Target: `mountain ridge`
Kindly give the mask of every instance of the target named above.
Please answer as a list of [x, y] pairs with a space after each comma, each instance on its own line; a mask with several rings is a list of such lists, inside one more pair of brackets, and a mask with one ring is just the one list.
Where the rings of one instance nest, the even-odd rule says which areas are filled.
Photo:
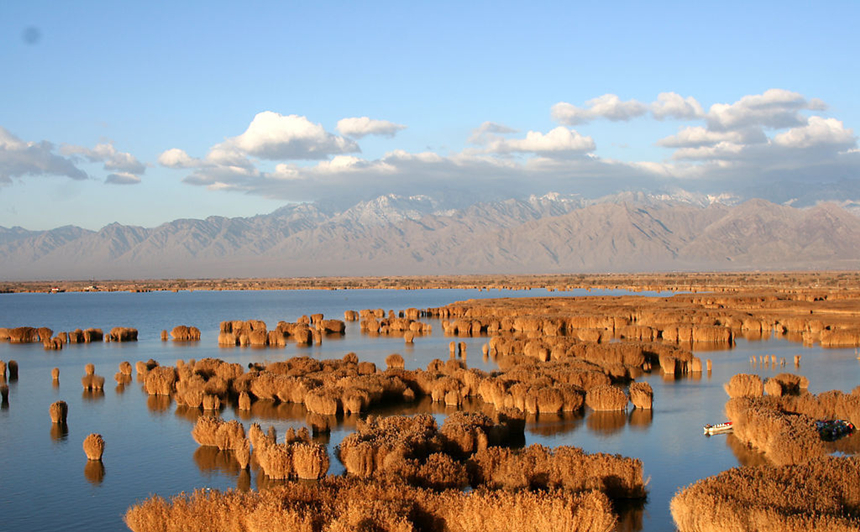
[[269, 277], [348, 275], [415, 275], [493, 273], [583, 273], [681, 270], [808, 269], [853, 269], [860, 266], [860, 217], [833, 202], [801, 209], [756, 198], [732, 205], [703, 196], [659, 196], [629, 192], [595, 201], [572, 195], [551, 194], [475, 204], [456, 210], [428, 197], [387, 195], [338, 211], [315, 204], [288, 205], [267, 214], [244, 218], [179, 219], [150, 228], [114, 223], [95, 231], [69, 226], [43, 231], [0, 227], [0, 280], [23, 279]]

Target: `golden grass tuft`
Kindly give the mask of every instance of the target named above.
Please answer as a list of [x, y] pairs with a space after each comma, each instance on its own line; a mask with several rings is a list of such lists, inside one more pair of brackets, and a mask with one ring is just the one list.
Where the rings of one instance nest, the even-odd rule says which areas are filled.
[[83, 449], [88, 459], [88, 460], [100, 461], [102, 458], [105, 446], [104, 440], [100, 434], [93, 433], [86, 437], [83, 442]]
[[624, 391], [618, 387], [609, 385], [610, 386], [599, 386], [592, 389], [587, 392], [585, 401], [587, 406], [596, 411], [606, 411], [623, 410], [627, 408], [628, 402], [628, 398]]
[[646, 382], [635, 382], [630, 385], [629, 389], [630, 399], [636, 409], [651, 409], [653, 401], [653, 391], [650, 385]]
[[728, 383], [724, 384], [724, 388], [730, 398], [743, 397], [761, 397], [764, 393], [764, 385], [761, 379], [758, 375], [750, 374], [737, 374], [732, 377]]
[[50, 416], [53, 424], [65, 424], [67, 420], [68, 410], [68, 406], [66, 402], [62, 401], [56, 401], [50, 405], [49, 410]]
[[860, 529], [860, 492], [856, 480], [860, 474], [860, 462], [854, 457], [822, 457], [800, 465], [745, 467], [731, 469], [718, 475], [701, 480], [679, 491], [670, 502], [671, 513], [680, 532], [695, 532], [705, 530], [824, 530], [830, 532], [854, 531]]
[[182, 494], [169, 501], [155, 495], [129, 508], [124, 517], [126, 525], [134, 532], [181, 530], [191, 532], [215, 532], [288, 530], [298, 532], [386, 531], [391, 532], [472, 532], [476, 530], [496, 530], [508, 532], [605, 532], [614, 528], [616, 520], [609, 499], [601, 493], [592, 491], [576, 494], [560, 491], [507, 493], [490, 490], [477, 490], [467, 493], [452, 488], [438, 493], [401, 484], [370, 483], [349, 479], [329, 477], [315, 484], [291, 483], [256, 492], [229, 491], [225, 492], [199, 490], [189, 494]]
[[151, 370], [146, 374], [144, 384], [145, 391], [150, 395], [156, 395], [169, 396], [174, 390], [175, 384], [177, 380], [176, 371], [172, 366], [159, 366]]

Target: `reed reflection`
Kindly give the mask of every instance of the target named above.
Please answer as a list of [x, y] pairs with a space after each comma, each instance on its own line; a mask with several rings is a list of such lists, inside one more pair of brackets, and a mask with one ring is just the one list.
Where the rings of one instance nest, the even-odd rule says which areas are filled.
[[94, 485], [99, 485], [103, 482], [105, 475], [105, 469], [103, 463], [99, 460], [87, 460], [84, 469], [84, 476], [88, 482]]
[[151, 413], [162, 414], [167, 412], [171, 405], [171, 397], [166, 395], [149, 395], [147, 401], [147, 407]]
[[631, 427], [638, 429], [647, 429], [652, 424], [653, 418], [653, 410], [651, 409], [634, 408], [630, 413], [628, 421]]
[[231, 450], [220, 450], [216, 447], [210, 446], [200, 446], [194, 453], [193, 458], [200, 471], [205, 473], [210, 472], [219, 472], [233, 477], [237, 477], [242, 469], [235, 457], [235, 453]]
[[[733, 434], [726, 434], [726, 444], [738, 460], [739, 464], [743, 466], [756, 467], [770, 464], [764, 454], [752, 449], [739, 439]], [[712, 437], [721, 437], [719, 434]]]
[[643, 529], [644, 525], [643, 522], [645, 507], [645, 500], [630, 500], [628, 501], [613, 501], [613, 508], [620, 517], [613, 532], [637, 532]]
[[67, 423], [52, 423], [50, 431], [50, 435], [53, 442], [58, 443], [63, 442], [68, 440], [69, 429]]
[[82, 399], [85, 401], [98, 401], [103, 399], [105, 395], [103, 389], [91, 389], [87, 390], [85, 389], [82, 393]]
[[586, 424], [589, 430], [595, 432], [605, 434], [612, 434], [617, 432], [623, 428], [627, 421], [627, 413], [623, 411], [592, 411], [588, 416], [586, 420]]
[[552, 436], [570, 433], [581, 427], [585, 416], [580, 412], [570, 412], [562, 414], [541, 414], [538, 416], [528, 416], [526, 419], [526, 426], [529, 432], [536, 435], [545, 436]]

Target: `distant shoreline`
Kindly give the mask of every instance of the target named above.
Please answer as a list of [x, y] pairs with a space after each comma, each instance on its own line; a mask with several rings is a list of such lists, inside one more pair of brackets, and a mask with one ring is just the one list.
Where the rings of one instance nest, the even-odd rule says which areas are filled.
[[790, 272], [711, 272], [689, 273], [512, 275], [458, 275], [424, 276], [255, 278], [128, 280], [96, 280], [0, 281], [0, 293], [129, 292], [220, 290], [338, 290], [361, 289], [501, 289], [524, 290], [542, 288], [552, 291], [564, 291], [576, 289], [621, 289], [637, 291], [736, 291], [748, 289], [772, 288], [782, 291], [829, 289], [860, 290], [860, 271]]

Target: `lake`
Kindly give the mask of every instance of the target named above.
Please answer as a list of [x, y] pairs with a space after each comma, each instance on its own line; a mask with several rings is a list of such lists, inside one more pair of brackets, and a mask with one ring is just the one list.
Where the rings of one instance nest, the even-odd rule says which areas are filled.
[[[432, 335], [416, 338], [414, 346], [405, 346], [402, 338], [361, 335], [358, 322], [349, 322], [343, 338], [326, 337], [322, 344], [303, 349], [292, 344], [280, 349], [218, 348], [218, 326], [222, 320], [263, 319], [271, 329], [280, 320], [293, 322], [302, 315], [322, 312], [328, 318], [343, 319], [344, 310], [428, 308], [473, 298], [605, 295], [627, 295], [626, 290], [551, 292], [536, 289], [523, 291], [489, 290], [340, 290], [18, 294], [0, 294], [0, 327], [47, 326], [56, 332], [95, 327], [108, 331], [117, 325], [138, 328], [139, 342], [71, 344], [59, 351], [45, 351], [41, 344], [15, 345], [0, 341], [0, 360], [19, 362], [19, 380], [9, 382], [10, 400], [0, 411], [0, 529], [7, 531], [123, 531], [122, 515], [130, 505], [155, 493], [164, 497], [203, 487], [221, 489], [258, 486], [257, 472], [241, 472], [207, 449], [198, 447], [190, 434], [196, 418], [165, 399], [148, 397], [139, 382], [117, 388], [113, 377], [121, 361], [156, 360], [167, 366], [179, 359], [214, 357], [244, 365], [304, 355], [320, 358], [339, 358], [350, 351], [384, 369], [384, 358], [395, 351], [404, 357], [407, 370], [426, 366], [433, 358], [448, 359], [448, 342], [437, 319], [421, 319], [434, 325]], [[654, 389], [653, 412], [599, 413], [531, 418], [526, 425], [525, 444], [572, 445], [590, 452], [616, 453], [642, 459], [650, 493], [644, 505], [625, 510], [621, 530], [665, 531], [673, 528], [668, 502], [680, 487], [732, 467], [759, 459], [755, 454], [737, 449], [731, 436], [703, 437], [701, 425], [723, 421], [726, 395], [722, 387], [734, 373], [757, 373], [764, 378], [785, 371], [808, 376], [813, 394], [836, 388], [849, 393], [858, 383], [860, 364], [853, 349], [824, 349], [773, 338], [757, 341], [738, 340], [734, 349], [695, 353], [714, 362], [711, 375], [667, 381], [657, 374], [643, 377]], [[227, 406], [221, 418], [275, 426], [281, 437], [288, 427], [304, 427], [305, 410], [299, 405], [282, 405], [276, 408], [255, 408], [250, 415]], [[203, 340], [187, 344], [160, 341], [160, 332], [181, 324], [199, 327]], [[87, 462], [81, 446], [84, 438], [95, 431], [107, 441], [102, 467]], [[432, 412], [440, 424], [451, 410], [425, 400], [402, 408], [370, 411], [374, 413]], [[496, 365], [481, 358], [481, 347], [488, 338], [456, 338], [467, 343], [467, 365], [488, 371]], [[80, 381], [88, 362], [106, 379], [104, 394], [84, 393]], [[50, 404], [61, 399], [69, 404], [68, 432], [56, 431], [47, 412]], [[783, 368], [751, 367], [748, 358], [771, 353], [790, 362]], [[354, 429], [354, 420], [347, 420], [324, 439], [330, 450]], [[330, 473], [341, 474], [344, 468], [332, 455]], [[51, 368], [60, 368], [59, 385], [52, 385]], [[791, 362], [795, 354], [802, 355], [801, 369], [795, 369]], [[469, 406], [480, 409], [479, 399]], [[638, 292], [643, 296], [668, 295]]]

